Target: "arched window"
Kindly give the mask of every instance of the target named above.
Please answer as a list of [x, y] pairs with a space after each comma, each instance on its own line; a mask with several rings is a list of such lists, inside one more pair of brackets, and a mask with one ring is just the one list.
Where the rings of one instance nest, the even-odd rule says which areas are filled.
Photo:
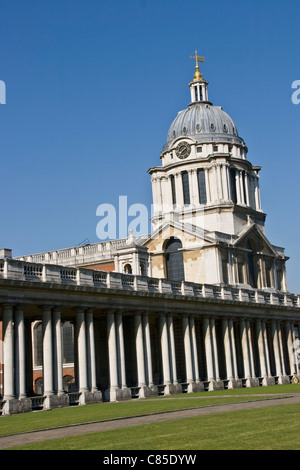
[[40, 322], [35, 325], [33, 330], [34, 340], [34, 367], [38, 367], [43, 365], [43, 343], [42, 322]]
[[145, 269], [145, 265], [144, 263], [140, 263], [140, 274], [141, 276], [145, 276], [146, 272]]
[[128, 274], [132, 274], [132, 266], [130, 264], [126, 264], [124, 267], [124, 273]]
[[165, 253], [166, 267], [167, 279], [176, 281], [180, 281], [184, 280], [184, 268], [182, 248], [182, 244], [180, 240], [175, 238], [171, 238], [166, 242]]

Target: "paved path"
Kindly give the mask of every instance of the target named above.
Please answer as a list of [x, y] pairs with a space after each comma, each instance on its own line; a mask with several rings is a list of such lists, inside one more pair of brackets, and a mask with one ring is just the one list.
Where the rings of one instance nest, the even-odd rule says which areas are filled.
[[57, 438], [61, 438], [83, 434], [112, 430], [147, 424], [156, 423], [175, 419], [186, 418], [219, 413], [275, 406], [286, 404], [293, 404], [300, 403], [300, 393], [294, 396], [270, 398], [237, 403], [202, 406], [195, 408], [176, 411], [165, 412], [126, 418], [119, 418], [110, 420], [79, 424], [51, 429], [20, 433], [21, 434], [6, 436], [0, 436], [0, 449], [6, 449], [15, 446], [29, 444]]

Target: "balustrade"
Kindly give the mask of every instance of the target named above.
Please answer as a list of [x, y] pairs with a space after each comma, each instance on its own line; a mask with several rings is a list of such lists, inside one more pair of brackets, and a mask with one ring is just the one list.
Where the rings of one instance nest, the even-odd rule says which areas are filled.
[[300, 295], [292, 294], [286, 292], [274, 291], [235, 286], [219, 286], [204, 284], [197, 284], [189, 282], [176, 282], [165, 279], [160, 279], [121, 273], [100, 271], [83, 268], [69, 268], [56, 265], [52, 265], [32, 263], [11, 259], [7, 259], [0, 262], [0, 279], [25, 280], [35, 282], [52, 282], [66, 284], [75, 284], [79, 286], [86, 286], [143, 291], [154, 293], [162, 293], [166, 292], [184, 296], [190, 295], [196, 298], [213, 298], [216, 300], [231, 300], [239, 302], [244, 302], [268, 305], [274, 305], [295, 307], [300, 309]]

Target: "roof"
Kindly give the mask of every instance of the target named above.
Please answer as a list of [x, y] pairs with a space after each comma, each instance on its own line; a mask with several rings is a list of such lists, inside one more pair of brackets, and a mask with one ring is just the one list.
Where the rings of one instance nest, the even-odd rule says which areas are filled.
[[168, 150], [174, 140], [181, 136], [184, 137], [189, 136], [193, 138], [198, 142], [203, 142], [222, 141], [245, 145], [244, 141], [239, 136], [234, 122], [228, 114], [220, 107], [214, 106], [209, 102], [193, 102], [186, 109], [179, 112], [169, 128], [167, 138], [167, 142], [162, 150]]

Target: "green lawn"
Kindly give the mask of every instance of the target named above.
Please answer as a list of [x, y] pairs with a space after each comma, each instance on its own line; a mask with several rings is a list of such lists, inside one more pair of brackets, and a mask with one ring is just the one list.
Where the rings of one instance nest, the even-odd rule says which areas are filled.
[[15, 447], [14, 450], [104, 450], [187, 450], [300, 450], [300, 405], [283, 405], [273, 407], [190, 418], [140, 426], [124, 429], [53, 440], [31, 445]]
[[[245, 448], [247, 436], [252, 437], [247, 445], [256, 446], [262, 438], [264, 446], [277, 444], [286, 448], [299, 448], [300, 422], [298, 414], [300, 409], [297, 405], [284, 405], [272, 408], [199, 417], [167, 422], [154, 425], [129, 428], [125, 430], [104, 432], [93, 435], [82, 436], [29, 446], [25, 448], [59, 448], [70, 449], [74, 448], [113, 449], [183, 449], [218, 448], [210, 446], [222, 446], [227, 449], [230, 442], [239, 448]], [[134, 400], [116, 403], [103, 403], [78, 407], [73, 407], [49, 411], [43, 411], [11, 416], [0, 417], [0, 435], [14, 434], [25, 431], [42, 429], [78, 423], [110, 419], [120, 417], [175, 410], [255, 399], [267, 399], [263, 394], [291, 394], [300, 393], [300, 384], [245, 389], [225, 390], [192, 394], [187, 394], [144, 400]], [[158, 445], [162, 447], [152, 447]]]

